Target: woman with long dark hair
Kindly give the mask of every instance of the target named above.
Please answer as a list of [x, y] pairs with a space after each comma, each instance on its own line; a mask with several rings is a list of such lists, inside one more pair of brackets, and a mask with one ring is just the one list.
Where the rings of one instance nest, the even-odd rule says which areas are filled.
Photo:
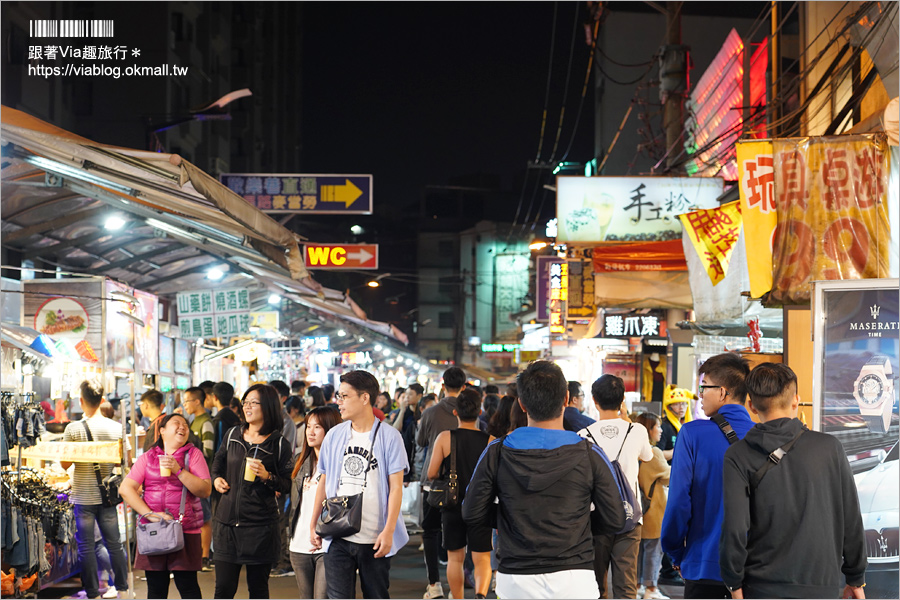
[[275, 492], [285, 494], [290, 491], [293, 460], [291, 444], [281, 434], [283, 426], [283, 409], [277, 392], [273, 387], [263, 384], [255, 384], [246, 391], [241, 401], [243, 424], [232, 428], [227, 432], [213, 462], [213, 485], [221, 495], [214, 518], [213, 541], [216, 559], [215, 598], [234, 598], [242, 565], [246, 566], [248, 591], [251, 598], [269, 598], [268, 577], [272, 566], [278, 562], [282, 543]]
[[310, 404], [311, 407], [316, 407], [325, 406], [327, 402], [324, 392], [322, 388], [318, 386], [310, 386], [307, 391], [308, 394], [312, 400]]
[[499, 438], [509, 433], [515, 429], [527, 425], [527, 417], [518, 404], [518, 399], [510, 395], [505, 395], [500, 400], [499, 406], [490, 421], [487, 433], [494, 438]]
[[300, 454], [292, 472], [291, 509], [290, 519], [292, 536], [290, 543], [290, 560], [297, 580], [300, 598], [327, 598], [324, 562], [324, 550], [311, 548], [309, 536], [309, 524], [311, 520], [313, 506], [321, 476], [316, 470], [320, 448], [328, 431], [333, 427], [342, 422], [339, 412], [324, 406], [318, 406], [309, 411], [305, 419], [305, 433]]

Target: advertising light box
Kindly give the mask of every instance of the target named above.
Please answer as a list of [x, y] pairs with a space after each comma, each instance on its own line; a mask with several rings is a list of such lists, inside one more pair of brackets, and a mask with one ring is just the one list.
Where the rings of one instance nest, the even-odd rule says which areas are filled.
[[628, 177], [594, 177], [558, 176], [557, 181], [557, 206], [558, 228], [557, 242], [593, 244], [607, 242], [661, 241], [681, 239], [682, 230], [678, 215], [702, 208], [713, 208], [718, 206], [717, 198], [723, 194], [724, 183], [721, 178], [657, 177], [650, 176]]

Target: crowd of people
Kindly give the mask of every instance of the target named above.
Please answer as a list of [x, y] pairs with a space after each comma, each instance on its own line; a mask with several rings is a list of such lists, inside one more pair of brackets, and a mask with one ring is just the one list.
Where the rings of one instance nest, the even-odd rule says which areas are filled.
[[[659, 588], [660, 573], [683, 581], [685, 598], [863, 597], [866, 550], [856, 488], [843, 449], [833, 437], [807, 430], [798, 418], [797, 378], [786, 365], [766, 363], [753, 368], [738, 354], [724, 353], [706, 360], [699, 369], [699, 394], [668, 385], [660, 414], [627, 414], [623, 379], [606, 373], [585, 389], [550, 361], [534, 361], [505, 390], [469, 385], [464, 370], [454, 366], [444, 371], [440, 395], [429, 394], [416, 382], [389, 395], [367, 371], [342, 374], [338, 389], [277, 381], [250, 386], [238, 401], [230, 384], [206, 382], [184, 392], [179, 409], [165, 413], [160, 392], [151, 389], [140, 398], [145, 431], [144, 450], [121, 485], [121, 496], [143, 520], [182, 519], [184, 547], [171, 554], [135, 557], [134, 568], [145, 571], [149, 598], [167, 598], [170, 577], [183, 598], [201, 598], [197, 572], [215, 570], [215, 598], [234, 598], [243, 566], [250, 598], [269, 598], [268, 578], [293, 574], [302, 598], [353, 598], [358, 581], [365, 598], [389, 598], [391, 558], [410, 541], [400, 509], [405, 487], [421, 485], [417, 518], [422, 531], [424, 598], [445, 598], [439, 566], [445, 565], [450, 598], [463, 598], [467, 579], [479, 599], [494, 591], [499, 598], [667, 598]], [[127, 566], [112, 508], [101, 506], [92, 466], [76, 464], [73, 491], [86, 597], [100, 597], [94, 545], [96, 520], [113, 569], [116, 590], [127, 590]], [[66, 440], [112, 440], [122, 438], [121, 426], [100, 414], [103, 389], [85, 381], [80, 388], [85, 420], [67, 426]], [[588, 391], [598, 419], [588, 418], [583, 407]], [[690, 418], [694, 399], [706, 418]]]

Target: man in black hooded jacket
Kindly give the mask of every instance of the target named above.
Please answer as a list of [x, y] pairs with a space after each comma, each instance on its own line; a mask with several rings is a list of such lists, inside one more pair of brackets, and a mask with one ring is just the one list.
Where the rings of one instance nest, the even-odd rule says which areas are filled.
[[[497, 527], [501, 541], [496, 591], [501, 598], [599, 598], [599, 591], [593, 569], [594, 556], [590, 512], [592, 504], [599, 513], [600, 533], [613, 533], [622, 529], [625, 523], [623, 501], [609, 461], [602, 450], [563, 427], [563, 409], [567, 400], [567, 382], [560, 368], [550, 361], [534, 361], [518, 377], [519, 401], [527, 414], [528, 424], [491, 443], [481, 456], [467, 490], [463, 506], [463, 517], [467, 524]], [[497, 525], [492, 524], [494, 509], [497, 515]]]
[[[745, 381], [750, 400], [750, 410], [759, 416], [760, 422], [747, 432], [746, 436], [729, 447], [724, 456], [724, 518], [720, 542], [720, 565], [722, 578], [734, 598], [831, 598], [843, 597], [863, 598], [864, 574], [867, 567], [865, 539], [857, 492], [852, 473], [841, 443], [830, 435], [809, 430], [796, 418], [799, 402], [796, 374], [784, 364], [764, 363], [754, 368]], [[776, 463], [768, 458], [773, 453], [781, 459]], [[759, 469], [771, 464], [764, 473]]]

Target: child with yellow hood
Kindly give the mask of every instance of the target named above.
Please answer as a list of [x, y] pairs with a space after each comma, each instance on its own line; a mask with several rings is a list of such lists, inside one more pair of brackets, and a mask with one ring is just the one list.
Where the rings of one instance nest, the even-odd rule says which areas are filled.
[[678, 388], [673, 383], [664, 388], [663, 403], [662, 436], [657, 447], [663, 451], [663, 455], [670, 464], [671, 462], [677, 437], [682, 425], [692, 420], [691, 411], [691, 403], [698, 398], [693, 392], [683, 388]]

